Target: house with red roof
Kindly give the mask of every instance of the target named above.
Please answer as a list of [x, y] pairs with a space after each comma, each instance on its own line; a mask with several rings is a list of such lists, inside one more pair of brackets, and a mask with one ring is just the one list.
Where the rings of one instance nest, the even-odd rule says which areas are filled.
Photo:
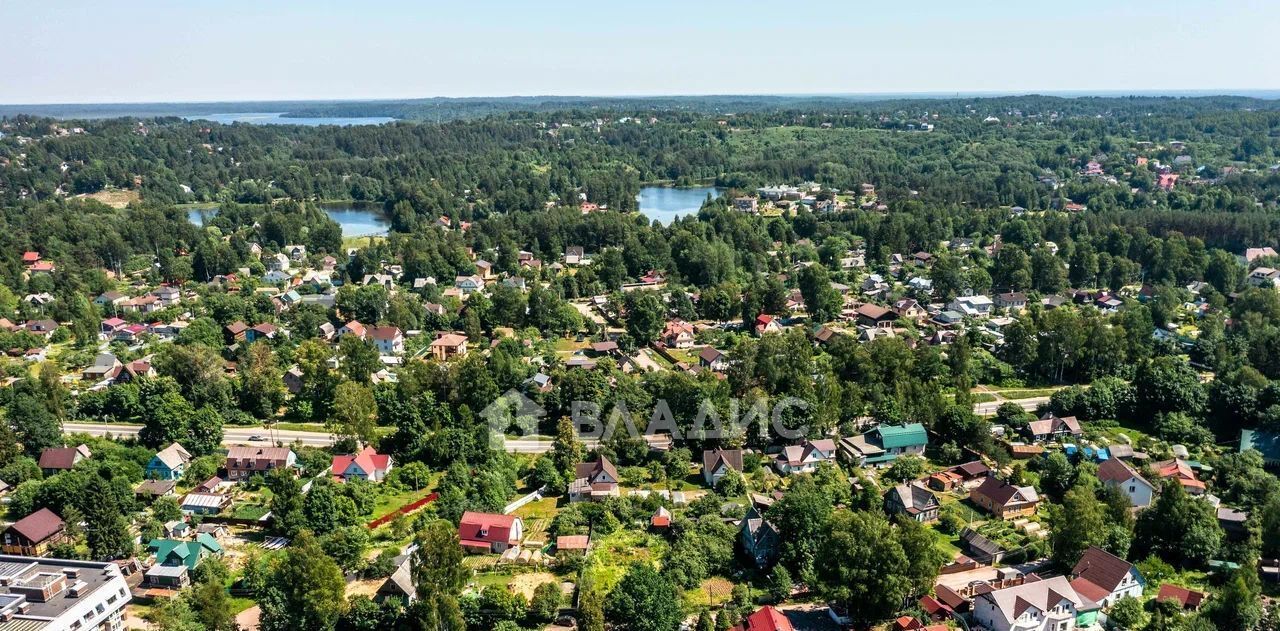
[[22, 262], [25, 267], [30, 267], [41, 260], [41, 253], [34, 251], [27, 251], [22, 254]]
[[1170, 584], [1162, 584], [1156, 597], [1157, 601], [1171, 600], [1177, 602], [1183, 609], [1196, 610], [1200, 607], [1207, 595], [1205, 593]]
[[758, 335], [781, 332], [782, 328], [774, 316], [766, 314], [761, 314], [756, 318], [754, 327], [755, 331]]
[[668, 347], [675, 348], [688, 348], [692, 346], [694, 342], [694, 329], [692, 325], [682, 320], [676, 319], [668, 322], [661, 334], [660, 338]]
[[404, 342], [404, 335], [400, 328], [395, 326], [376, 326], [369, 329], [369, 337], [382, 355], [396, 355], [403, 354], [405, 349]]
[[782, 612], [771, 606], [765, 606], [744, 618], [741, 623], [731, 628], [731, 631], [795, 631], [794, 627]]
[[1204, 482], [1199, 480], [1190, 465], [1185, 461], [1177, 458], [1155, 463], [1152, 467], [1158, 477], [1164, 480], [1176, 480], [1190, 495], [1203, 495], [1206, 491], [1206, 486]]
[[462, 547], [468, 552], [489, 553], [501, 553], [509, 548], [519, 546], [523, 537], [523, 523], [521, 519], [512, 515], [502, 515], [467, 511], [462, 516], [459, 527], [459, 536]]
[[393, 463], [390, 455], [378, 454], [371, 446], [367, 446], [357, 454], [335, 455], [332, 460], [331, 472], [335, 480], [348, 481], [354, 479], [360, 479], [375, 483], [383, 481], [387, 473], [391, 470]]

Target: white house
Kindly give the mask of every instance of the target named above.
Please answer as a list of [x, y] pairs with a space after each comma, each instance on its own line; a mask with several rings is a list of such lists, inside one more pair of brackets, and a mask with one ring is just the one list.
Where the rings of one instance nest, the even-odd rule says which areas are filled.
[[1079, 595], [1104, 607], [1109, 607], [1122, 598], [1128, 596], [1138, 598], [1142, 597], [1145, 581], [1134, 565], [1097, 547], [1089, 547], [1072, 570], [1071, 586]]
[[1121, 460], [1117, 458], [1110, 458], [1098, 466], [1097, 477], [1104, 483], [1119, 488], [1125, 495], [1133, 506], [1144, 509], [1152, 503], [1156, 490], [1154, 486]]
[[981, 594], [976, 597], [973, 604], [973, 619], [978, 625], [991, 631], [1073, 631], [1076, 627], [1076, 617], [1079, 609], [1086, 606], [1084, 599], [1076, 592], [1065, 577], [1059, 576]]
[[967, 317], [975, 317], [980, 318], [989, 316], [993, 308], [994, 304], [990, 297], [980, 295], [974, 296], [963, 296], [955, 298], [952, 302], [947, 305], [948, 309], [956, 311]]
[[402, 332], [398, 327], [392, 326], [379, 326], [368, 329], [369, 337], [382, 355], [398, 355], [404, 353], [405, 348], [404, 343], [404, 336]]
[[830, 439], [808, 441], [801, 445], [785, 446], [775, 459], [775, 466], [780, 473], [787, 475], [797, 473], [812, 473], [821, 462], [833, 461], [836, 455], [836, 445], [834, 440]]

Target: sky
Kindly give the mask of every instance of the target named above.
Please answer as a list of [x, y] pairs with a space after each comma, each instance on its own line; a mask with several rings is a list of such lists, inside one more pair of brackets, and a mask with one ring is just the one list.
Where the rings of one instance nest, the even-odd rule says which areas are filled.
[[1072, 1], [1008, 0], [873, 2], [862, 0], [791, 0], [784, 2], [701, 0], [631, 2], [564, 0], [305, 0], [0, 0], [0, 104], [413, 98], [439, 96], [904, 93], [1235, 90], [1280, 88], [1279, 1], [1263, 0]]

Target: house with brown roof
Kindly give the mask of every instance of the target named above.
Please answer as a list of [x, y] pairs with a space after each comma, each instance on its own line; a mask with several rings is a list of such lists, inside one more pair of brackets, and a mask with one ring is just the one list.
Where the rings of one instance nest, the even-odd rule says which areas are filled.
[[708, 346], [703, 348], [699, 354], [699, 365], [714, 372], [722, 372], [728, 369], [729, 365], [729, 360], [727, 355], [721, 351], [712, 347]]
[[901, 513], [920, 523], [931, 523], [937, 520], [940, 507], [940, 503], [937, 497], [927, 488], [918, 482], [896, 484], [885, 493], [884, 500], [884, 509], [887, 514], [894, 515]]
[[970, 501], [994, 516], [1003, 519], [1032, 515], [1036, 512], [1039, 501], [1038, 495], [1032, 486], [1016, 486], [993, 476], [985, 479], [982, 484], [970, 490]]
[[743, 472], [743, 449], [715, 449], [704, 451], [702, 455], [704, 480], [707, 485], [714, 488], [719, 481], [731, 471]]
[[600, 501], [610, 497], [619, 497], [619, 482], [620, 478], [614, 465], [608, 458], [602, 455], [594, 462], [579, 463], [576, 467], [576, 478], [568, 487], [570, 502], [589, 501]]
[[1202, 603], [1207, 598], [1207, 594], [1172, 584], [1162, 584], [1159, 589], [1156, 600], [1161, 601], [1171, 600], [1178, 603], [1181, 608], [1188, 610], [1198, 610]]
[[393, 326], [375, 326], [368, 330], [369, 337], [382, 355], [396, 355], [403, 354], [405, 350], [405, 342], [403, 333], [399, 327]]
[[865, 303], [855, 308], [855, 313], [858, 324], [874, 328], [892, 328], [894, 321], [899, 317], [896, 312], [887, 308], [871, 303]]
[[459, 526], [459, 536], [461, 545], [467, 552], [490, 553], [501, 553], [510, 548], [519, 546], [523, 538], [523, 521], [518, 517], [511, 515], [503, 515], [468, 511], [463, 514]]
[[586, 553], [590, 545], [590, 540], [588, 535], [567, 535], [557, 537], [556, 542], [556, 553], [558, 558], [561, 555], [581, 555]]
[[445, 361], [453, 357], [458, 356], [465, 357], [467, 354], [467, 339], [465, 335], [453, 333], [441, 333], [430, 343], [430, 347], [433, 358], [439, 361]]
[[294, 467], [296, 462], [296, 455], [290, 448], [280, 447], [233, 446], [228, 449], [228, 453], [225, 462], [225, 468], [227, 472], [227, 480], [234, 482], [242, 481], [254, 474], [267, 475], [271, 470]]
[[1097, 476], [1099, 480], [1108, 485], [1119, 489], [1129, 500], [1134, 507], [1145, 508], [1151, 504], [1156, 491], [1154, 486], [1128, 465], [1121, 460], [1113, 457], [1102, 462], [1098, 467]]
[[91, 457], [91, 450], [85, 445], [81, 444], [75, 447], [46, 448], [41, 454], [39, 460], [39, 466], [46, 477], [65, 471], [73, 470], [75, 464]]
[[367, 329], [364, 324], [356, 320], [351, 320], [338, 329], [335, 337], [340, 338], [350, 334], [364, 340], [367, 336]]
[[1059, 417], [1051, 412], [1047, 412], [1040, 419], [1029, 422], [1022, 432], [1030, 441], [1037, 443], [1074, 438], [1079, 436], [1083, 433], [1080, 424], [1075, 416]]
[[65, 531], [65, 524], [59, 516], [47, 508], [42, 508], [19, 520], [7, 528], [4, 532], [2, 549], [5, 554], [38, 557], [47, 553], [50, 546], [70, 540]]
[[1078, 593], [1104, 607], [1110, 606], [1125, 596], [1140, 598], [1146, 582], [1134, 565], [1097, 547], [1090, 547], [1084, 553], [1071, 572], [1071, 586]]
[[995, 302], [996, 307], [1015, 312], [1025, 310], [1027, 303], [1027, 297], [1025, 293], [1019, 292], [1007, 292], [996, 295]]
[[817, 469], [818, 465], [823, 462], [834, 461], [836, 454], [836, 442], [832, 439], [807, 440], [804, 444], [785, 446], [775, 458], [775, 467], [781, 474], [788, 475], [798, 473], [810, 473]]
[[682, 320], [677, 320], [668, 321], [661, 333], [660, 338], [667, 347], [674, 348], [688, 348], [692, 346], [694, 342], [694, 329], [692, 325]]

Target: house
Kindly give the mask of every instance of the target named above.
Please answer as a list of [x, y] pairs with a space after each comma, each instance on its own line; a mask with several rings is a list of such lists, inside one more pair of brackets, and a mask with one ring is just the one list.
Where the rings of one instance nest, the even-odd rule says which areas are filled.
[[1177, 458], [1155, 463], [1151, 466], [1158, 477], [1164, 480], [1176, 480], [1190, 495], [1203, 495], [1206, 491], [1206, 486], [1204, 482], [1199, 480], [1191, 467], [1186, 461]]
[[997, 543], [985, 537], [972, 528], [966, 527], [961, 531], [960, 540], [965, 553], [974, 561], [981, 564], [994, 564], [1000, 562], [1006, 553], [1003, 547]]
[[748, 509], [740, 524], [740, 538], [744, 550], [753, 560], [757, 567], [762, 568], [770, 564], [776, 554], [777, 548], [780, 542], [780, 534], [776, 527], [768, 521], [754, 505]]
[[264, 263], [265, 267], [268, 272], [289, 272], [291, 265], [291, 261], [288, 255], [283, 253], [277, 253], [267, 257]]
[[113, 306], [117, 306], [126, 301], [128, 297], [124, 294], [118, 291], [111, 290], [103, 293], [96, 297], [93, 302], [97, 306], [102, 307]]
[[973, 602], [973, 619], [979, 625], [991, 631], [1072, 631], [1077, 628], [1077, 615], [1088, 606], [1085, 601], [1072, 587], [1065, 577], [1060, 576], [979, 594]]
[[939, 499], [927, 488], [918, 482], [898, 484], [889, 489], [884, 496], [884, 508], [887, 514], [893, 515], [903, 513], [915, 521], [922, 523], [931, 523], [937, 520], [940, 507]]
[[704, 480], [708, 486], [714, 488], [723, 477], [731, 471], [743, 472], [743, 449], [715, 449], [713, 450], [705, 450], [702, 455]]
[[771, 606], [764, 606], [755, 612], [744, 617], [739, 625], [731, 627], [729, 631], [795, 631], [794, 627], [785, 615], [780, 611]]
[[694, 342], [694, 330], [692, 325], [679, 319], [668, 322], [661, 333], [660, 338], [667, 347], [684, 349], [691, 347]]
[[1099, 548], [1091, 546], [1084, 553], [1071, 572], [1072, 579], [1070, 584], [1075, 591], [1086, 598], [1105, 607], [1109, 607], [1121, 598], [1128, 596], [1140, 599], [1146, 582], [1134, 565]]
[[1216, 515], [1219, 526], [1231, 541], [1242, 541], [1249, 537], [1248, 519], [1250, 515], [1247, 511], [1220, 505], [1216, 510]]
[[564, 263], [567, 265], [574, 265], [574, 266], [589, 262], [586, 258], [583, 246], [569, 246], [565, 248], [564, 255]]
[[462, 296], [466, 296], [483, 290], [485, 286], [485, 281], [482, 277], [473, 275], [467, 276], [456, 276], [454, 286], [458, 289]]
[[1032, 486], [1016, 486], [992, 476], [985, 479], [982, 484], [970, 490], [970, 500], [997, 518], [1005, 519], [1035, 514], [1039, 501], [1038, 495]]
[[1113, 457], [1104, 461], [1098, 466], [1097, 477], [1102, 483], [1118, 488], [1126, 496], [1134, 507], [1145, 508], [1151, 504], [1156, 491], [1154, 486], [1120, 459]]
[[114, 354], [108, 352], [100, 353], [96, 356], [92, 365], [84, 369], [81, 373], [82, 379], [92, 382], [107, 381], [114, 381], [120, 374], [123, 367]]
[[225, 463], [228, 480], [233, 482], [242, 481], [254, 474], [260, 474], [265, 475], [274, 469], [285, 468], [292, 468], [296, 462], [296, 455], [291, 449], [282, 447], [233, 446], [229, 448]]
[[721, 351], [709, 346], [703, 348], [699, 355], [699, 365], [714, 372], [722, 372], [728, 369], [729, 363], [727, 355]]
[[180, 503], [180, 508], [184, 514], [195, 515], [216, 515], [230, 506], [231, 502], [230, 496], [221, 494], [200, 492], [191, 492], [184, 496]]
[[896, 301], [893, 305], [893, 310], [901, 318], [919, 322], [927, 317], [927, 312], [915, 299], [903, 299]]
[[788, 475], [798, 473], [812, 473], [820, 463], [834, 460], [836, 456], [836, 445], [834, 440], [830, 439], [809, 440], [800, 445], [785, 446], [775, 459], [775, 467], [781, 474]]
[[450, 333], [442, 333], [437, 336], [437, 338], [430, 343], [430, 347], [433, 358], [439, 361], [445, 361], [452, 357], [459, 356], [465, 357], [467, 353], [467, 339], [465, 335]]
[[755, 319], [754, 328], [757, 335], [762, 335], [768, 333], [777, 333], [782, 331], [782, 328], [774, 316], [766, 314], [761, 314]]
[[1185, 610], [1198, 610], [1202, 603], [1208, 597], [1205, 593], [1170, 584], [1162, 584], [1159, 589], [1156, 598], [1157, 601], [1162, 601], [1171, 600], [1178, 603], [1181, 608]]
[[927, 434], [922, 424], [910, 423], [901, 426], [881, 425], [863, 434], [842, 439], [840, 445], [840, 452], [847, 462], [855, 466], [886, 466], [901, 455], [922, 455], [928, 442]]
[[576, 467], [576, 478], [569, 486], [570, 501], [574, 502], [590, 500], [599, 501], [609, 497], [619, 497], [619, 477], [616, 469], [610, 460], [602, 455], [595, 462], [579, 463]]
[[1280, 434], [1257, 430], [1241, 430], [1240, 453], [1252, 449], [1261, 453], [1265, 463], [1269, 465], [1280, 463]]
[[988, 477], [992, 474], [992, 470], [984, 463], [980, 461], [972, 461], [951, 467], [947, 471], [960, 479], [960, 486], [966, 489], [971, 489], [981, 484]]
[[381, 482], [393, 466], [392, 460], [389, 455], [379, 454], [370, 446], [366, 446], [362, 451], [353, 455], [335, 455], [332, 460], [331, 471], [334, 478], [346, 481], [356, 478], [371, 482]]
[[395, 569], [379, 588], [374, 597], [375, 601], [381, 603], [391, 599], [396, 599], [404, 603], [409, 603], [416, 600], [416, 589], [412, 575], [412, 554], [403, 554], [394, 558]]
[[148, 505], [157, 498], [175, 495], [176, 480], [147, 479], [134, 488], [134, 493], [135, 499]]
[[281, 251], [288, 256], [291, 261], [299, 262], [306, 258], [306, 249], [305, 245], [300, 245], [295, 244], [291, 245], [285, 245]]
[[864, 303], [855, 309], [856, 317], [858, 324], [874, 328], [891, 328], [894, 321], [899, 317], [897, 312], [884, 307], [870, 303]]
[[580, 556], [586, 553], [590, 546], [590, 539], [588, 535], [566, 535], [557, 537], [556, 542], [556, 553], [558, 558], [560, 555], [569, 556]]
[[947, 306], [948, 309], [955, 311], [966, 317], [984, 318], [990, 315], [994, 304], [992, 300], [985, 296], [978, 295], [976, 296], [960, 296], [951, 301]]
[[1031, 442], [1039, 443], [1077, 437], [1083, 433], [1076, 416], [1060, 417], [1050, 412], [1043, 415], [1040, 419], [1029, 422], [1023, 432]]
[[39, 466], [46, 477], [65, 471], [73, 470], [75, 464], [92, 456], [91, 451], [85, 444], [74, 447], [47, 448], [40, 453]]
[[144, 475], [147, 479], [160, 480], [179, 480], [185, 472], [187, 464], [191, 461], [192, 455], [181, 445], [175, 442], [153, 456], [146, 467]]
[[50, 546], [70, 540], [65, 531], [65, 524], [59, 516], [47, 508], [42, 508], [10, 525], [4, 532], [2, 549], [5, 554], [39, 557], [47, 553]]
[[364, 324], [356, 320], [352, 320], [345, 324], [336, 331], [336, 337], [341, 338], [348, 335], [352, 335], [360, 339], [365, 339], [367, 336], [367, 330]]
[[1268, 267], [1257, 267], [1250, 272], [1247, 278], [1247, 282], [1253, 286], [1262, 287], [1280, 287], [1280, 270]]
[[150, 542], [147, 547], [155, 555], [155, 562], [144, 574], [147, 583], [156, 587], [179, 589], [190, 583], [190, 572], [194, 571], [206, 558], [222, 555], [222, 547], [213, 536], [201, 534], [194, 540], [157, 539]]
[[1019, 292], [1007, 292], [996, 295], [995, 306], [1012, 311], [1021, 311], [1026, 308], [1027, 301], [1027, 297], [1025, 293]]
[[523, 537], [523, 523], [521, 519], [512, 515], [502, 515], [467, 511], [462, 516], [459, 527], [459, 535], [462, 547], [469, 552], [492, 553], [501, 553], [512, 547], [519, 546]]
[[404, 342], [404, 336], [401, 330], [395, 326], [376, 326], [369, 329], [369, 337], [377, 348], [380, 353], [384, 355], [398, 355], [403, 354], [405, 349]]
[[196, 486], [192, 491], [210, 493], [216, 492], [223, 482], [223, 479], [217, 476], [214, 476]]
[[656, 530], [663, 530], [670, 527], [672, 520], [672, 516], [669, 510], [665, 506], [659, 506], [650, 519], [650, 528]]
[[1256, 259], [1267, 257], [1275, 257], [1279, 256], [1274, 248], [1267, 246], [1266, 247], [1256, 248], [1247, 248], [1243, 256], [1244, 261], [1246, 265], [1253, 263]]
[[149, 293], [156, 298], [160, 308], [166, 308], [181, 303], [181, 291], [177, 287], [167, 286], [162, 286]]

